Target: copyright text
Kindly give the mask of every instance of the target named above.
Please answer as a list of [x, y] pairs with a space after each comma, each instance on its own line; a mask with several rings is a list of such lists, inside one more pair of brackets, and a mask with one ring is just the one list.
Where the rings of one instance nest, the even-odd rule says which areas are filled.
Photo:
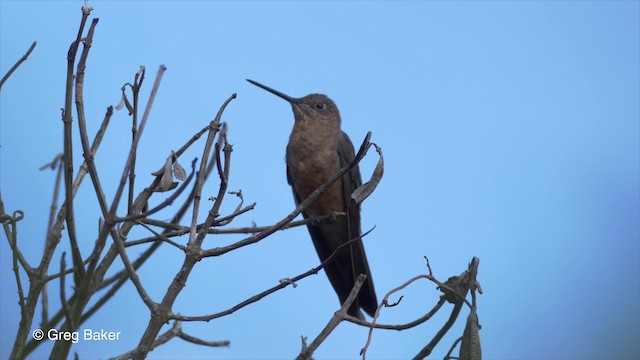
[[119, 331], [109, 331], [102, 329], [97, 330], [91, 329], [84, 329], [80, 331], [75, 331], [71, 332], [67, 331], [60, 331], [56, 329], [50, 329], [46, 332], [40, 329], [35, 329], [32, 333], [33, 340], [39, 341], [45, 339], [45, 338], [52, 341], [70, 341], [73, 343], [77, 343], [81, 340], [88, 341], [115, 341], [120, 340], [121, 332]]

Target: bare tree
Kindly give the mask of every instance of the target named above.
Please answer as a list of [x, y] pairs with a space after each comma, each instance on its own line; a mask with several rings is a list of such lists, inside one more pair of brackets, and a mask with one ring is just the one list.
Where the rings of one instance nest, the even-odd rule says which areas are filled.
[[[241, 191], [229, 191], [232, 148], [226, 126], [222, 119], [225, 109], [237, 95], [233, 94], [223, 102], [214, 119], [198, 130], [177, 151], [169, 153], [165, 160], [158, 159], [159, 168], [151, 182], [136, 195], [136, 160], [139, 144], [165, 70], [164, 66], [159, 67], [149, 98], [143, 109], [138, 96], [146, 78], [146, 69], [142, 66], [132, 81], [122, 87], [122, 100], [117, 109], [127, 109], [132, 121], [132, 136], [127, 157], [114, 198], [109, 201], [106, 197], [94, 158], [103, 140], [114, 109], [108, 106], [99, 130], [92, 139], [88, 135], [84, 104], [83, 89], [86, 65], [98, 20], [93, 18], [83, 36], [92, 9], [85, 4], [78, 32], [68, 51], [65, 102], [62, 114], [64, 130], [64, 150], [47, 167], [57, 171], [44, 248], [39, 264], [33, 265], [27, 261], [19, 245], [17, 227], [25, 214], [19, 210], [7, 215], [0, 192], [0, 218], [13, 255], [13, 270], [15, 274], [21, 318], [11, 354], [12, 359], [26, 358], [41, 342], [45, 332], [30, 334], [38, 304], [42, 310], [40, 329], [57, 329], [62, 334], [73, 334], [89, 318], [118, 293], [122, 285], [130, 281], [149, 310], [147, 326], [136, 348], [114, 357], [118, 359], [143, 359], [155, 348], [177, 337], [194, 344], [214, 347], [227, 346], [230, 342], [200, 339], [183, 332], [181, 322], [209, 321], [232, 314], [236, 311], [320, 271], [341, 249], [366, 236], [368, 232], [343, 245], [322, 263], [306, 272], [280, 281], [275, 285], [225, 310], [210, 314], [187, 316], [175, 312], [174, 305], [196, 264], [211, 257], [218, 257], [258, 242], [280, 230], [307, 224], [308, 220], [292, 221], [335, 182], [363, 159], [373, 144], [380, 157], [372, 178], [352, 195], [353, 201], [360, 202], [372, 193], [381, 179], [384, 165], [381, 149], [370, 141], [371, 133], [367, 134], [353, 160], [274, 225], [243, 228], [228, 227], [236, 218], [254, 209], [255, 203], [246, 206]], [[426, 322], [447, 302], [454, 304], [449, 320], [426, 346], [417, 352], [416, 358], [426, 358], [449, 329], [466, 304], [470, 309], [460, 351], [460, 359], [480, 359], [479, 327], [477, 317], [476, 290], [480, 290], [476, 277], [479, 259], [473, 258], [467, 271], [442, 283], [433, 276], [427, 259], [427, 273], [413, 278], [387, 293], [370, 323], [346, 314], [366, 278], [360, 274], [348, 299], [329, 321], [321, 333], [309, 345], [304, 337], [298, 359], [310, 359], [313, 353], [341, 322], [346, 321], [370, 328], [369, 336], [360, 353], [364, 359], [375, 329], [405, 330]], [[383, 308], [397, 306], [403, 298], [389, 305], [390, 296], [420, 279], [426, 279], [437, 284], [443, 293], [440, 300], [426, 314], [407, 324], [385, 325], [376, 323]], [[161, 300], [155, 300], [148, 293], [137, 272], [159, 247], [164, 245], [184, 254], [182, 265]], [[88, 173], [101, 215], [101, 223], [88, 257], [83, 258], [76, 230], [74, 196]], [[203, 248], [204, 237], [247, 233], [245, 238], [226, 246]], [[208, 209], [202, 201], [203, 186], [215, 171], [219, 190]], [[72, 139], [74, 108], [84, 162], [76, 172], [73, 167], [73, 150], [79, 146]], [[56, 342], [50, 354], [51, 359], [68, 358], [73, 343], [71, 338]], [[51, 315], [49, 311], [47, 287], [57, 281], [62, 306]], [[191, 161], [189, 173], [181, 166], [182, 156], [187, 149], [202, 142], [201, 158]], [[71, 267], [67, 266], [66, 252], [61, 253], [58, 270], [54, 264], [54, 254], [65, 233], [70, 245]], [[154, 214], [169, 208], [186, 191], [186, 197], [168, 222], [155, 219]], [[220, 209], [228, 195], [234, 195], [240, 202], [230, 214], [221, 214]], [[0, 81], [0, 88], [9, 77], [29, 56], [36, 46], [35, 41], [26, 53]], [[135, 227], [145, 229], [150, 236], [128, 240], [128, 235]], [[155, 207], [149, 209], [150, 198], [161, 193], [171, 194]], [[125, 268], [110, 277], [104, 278], [119, 257]], [[133, 260], [126, 248], [147, 246], [141, 255]], [[118, 215], [117, 211], [124, 200], [127, 210], [126, 215]], [[205, 221], [198, 224], [198, 215], [203, 210], [208, 212]], [[73, 293], [67, 294], [68, 276], [73, 282]], [[174, 323], [168, 331], [160, 333], [163, 325], [170, 322]], [[190, 221], [182, 219], [190, 208], [192, 212]], [[334, 221], [328, 216], [313, 221]], [[58, 209], [61, 189], [64, 202]], [[21, 271], [27, 274], [28, 280], [21, 279]], [[466, 298], [469, 291], [473, 299], [470, 303]]]

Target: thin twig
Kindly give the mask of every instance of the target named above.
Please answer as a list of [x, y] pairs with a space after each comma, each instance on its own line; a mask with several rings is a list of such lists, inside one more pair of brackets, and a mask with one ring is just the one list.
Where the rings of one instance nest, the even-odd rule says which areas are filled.
[[236, 209], [233, 213], [223, 217], [218, 218], [216, 222], [216, 226], [217, 225], [223, 226], [228, 224], [234, 219], [238, 216], [254, 209], [257, 204], [255, 202], [245, 207], [240, 209]]
[[[144, 218], [138, 221], [154, 226], [158, 226], [168, 231], [162, 234], [167, 238], [181, 236], [190, 232], [189, 227], [175, 224], [171, 222], [165, 222], [154, 219]], [[232, 228], [224, 229], [210, 228], [207, 233], [210, 234], [253, 234], [270, 229], [272, 226], [251, 226], [253, 227]], [[331, 216], [329, 215], [318, 216], [316, 219], [305, 219], [293, 221], [284, 226], [279, 230], [285, 230], [309, 224], [314, 220], [322, 221], [327, 219]], [[136, 240], [127, 241], [124, 246], [133, 246], [151, 242], [157, 241], [159, 237], [153, 236]], [[246, 207], [245, 209], [254, 207], [255, 203]], [[198, 225], [196, 230], [199, 230], [203, 225]], [[344, 215], [344, 213], [337, 212], [336, 215]]]
[[372, 326], [374, 329], [393, 330], [399, 331], [412, 328], [421, 324], [427, 321], [437, 313], [437, 312], [447, 301], [441, 298], [432, 309], [424, 315], [417, 319], [407, 323], [403, 324], [395, 324], [397, 325], [374, 323], [365, 321], [352, 316], [347, 317], [346, 320], [355, 324], [371, 328]]
[[[231, 158], [232, 146], [226, 142], [226, 136], [223, 132], [215, 146], [216, 150], [216, 163], [218, 168], [218, 172], [220, 177], [220, 183], [218, 195], [214, 201], [214, 205], [211, 210], [211, 215], [215, 218], [217, 218], [219, 214], [219, 211], [228, 188], [228, 182], [230, 171]], [[225, 156], [224, 165], [224, 171], [221, 167], [220, 150], [220, 140], [223, 140], [224, 144], [223, 147], [223, 151]]]
[[[58, 278], [63, 275], [65, 275], [73, 273], [76, 270], [73, 268], [67, 268], [64, 273], [60, 273], [60, 272], [50, 275], [47, 276], [45, 280], [47, 282], [49, 282]], [[83, 261], [83, 265], [87, 265], [91, 260], [91, 258], [88, 258]]]
[[13, 265], [13, 269], [17, 285], [18, 299], [22, 316], [26, 316], [27, 314], [26, 300], [22, 286], [22, 282], [20, 276], [20, 270], [18, 264], [18, 254], [20, 254], [17, 242], [17, 223], [24, 218], [24, 214], [21, 210], [15, 211], [12, 217], [5, 216], [3, 208], [1, 216], [3, 214], [2, 223], [9, 222], [11, 227], [11, 237], [7, 236], [13, 255], [12, 259]]
[[432, 351], [438, 343], [444, 336], [455, 322], [462, 308], [463, 304], [458, 302], [454, 307], [447, 322], [443, 326], [429, 343], [413, 358], [415, 360], [422, 359], [430, 355]]
[[[132, 144], [136, 137], [138, 122], [139, 98], [139, 92], [145, 77], [145, 67], [141, 66], [141, 69], [135, 74], [134, 83], [131, 87], [133, 95], [132, 131]], [[135, 171], [137, 154], [134, 153], [129, 175], [128, 208], [128, 214], [132, 215], [133, 205], [133, 200], [135, 188]]]
[[137, 148], [150, 114], [151, 109], [158, 91], [163, 75], [166, 70], [165, 65], [160, 65], [157, 75], [146, 106], [144, 114], [137, 133], [130, 150], [126, 164], [121, 177], [120, 182], [113, 200], [109, 215], [113, 220], [115, 217], [115, 213], [123, 192], [126, 181], [128, 175], [135, 157], [135, 153], [137, 152]]
[[173, 241], [167, 238], [153, 230], [152, 228], [145, 224], [138, 221], [136, 222], [151, 232], [157, 237], [161, 240], [185, 252], [188, 250], [185, 246], [180, 245]]
[[[92, 157], [95, 157], [98, 149], [106, 133], [106, 129], [110, 123], [110, 120], [113, 114], [113, 106], [108, 106], [104, 117], [100, 127], [97, 132], [92, 143], [91, 150]], [[73, 194], [75, 195], [80, 185], [88, 171], [86, 160], [85, 160], [80, 167], [78, 173], [74, 182], [74, 190]]]
[[382, 307], [386, 305], [390, 296], [396, 292], [401, 290], [416, 281], [423, 278], [428, 278], [429, 275], [419, 275], [410, 279], [401, 285], [389, 291], [385, 296], [382, 301], [377, 308], [375, 312], [370, 326], [368, 335], [367, 340], [365, 344], [361, 350], [360, 354], [363, 360], [367, 359], [366, 358], [366, 353], [369, 346], [371, 342], [374, 329]]
[[0, 92], [3, 85], [6, 81], [12, 74], [28, 57], [34, 49], [37, 43], [35, 40], [31, 45], [27, 51], [13, 66], [3, 77], [0, 81]]
[[[82, 265], [82, 258], [77, 241], [74, 213], [73, 194], [73, 148], [72, 125], [72, 118], [74, 71], [74, 65], [78, 48], [89, 13], [83, 11], [81, 22], [78, 33], [75, 40], [71, 43], [67, 57], [67, 68], [65, 94], [65, 104], [63, 112], [64, 136], [64, 161], [65, 171], [64, 175], [65, 185], [65, 210], [67, 230], [71, 247], [71, 253], [75, 270], [74, 279], [77, 287], [85, 275], [85, 270]], [[54, 348], [58, 347], [54, 345]]]
[[29, 264], [25, 258], [17, 245], [17, 232], [16, 223], [24, 218], [24, 214], [22, 210], [15, 211], [11, 217], [5, 213], [4, 203], [2, 201], [1, 192], [0, 194], [0, 215], [7, 239], [12, 250], [13, 255], [15, 256], [20, 264], [30, 277], [34, 275], [35, 271]]
[[230, 102], [231, 101], [236, 98], [236, 94], [234, 93], [224, 102], [218, 111], [215, 118], [210, 122], [208, 134], [202, 154], [203, 154], [194, 189], [193, 212], [192, 214], [190, 231], [188, 243], [190, 247], [196, 240], [196, 232], [197, 220], [202, 194], [202, 188], [204, 184], [204, 180], [205, 170], [208, 166], [209, 158], [213, 141], [215, 137], [221, 129], [221, 120], [222, 114]]
[[98, 18], [94, 18], [84, 42], [84, 46], [77, 67], [76, 83], [75, 100], [81, 144], [86, 167], [87, 167], [98, 202], [104, 218], [106, 218], [109, 210], [107, 202], [100, 180], [97, 168], [94, 161], [94, 156], [89, 143], [84, 106], [84, 82], [86, 66], [89, 51], [92, 45], [93, 36], [95, 28], [98, 22]]
[[273, 293], [288, 286], [296, 283], [300, 280], [314, 274], [316, 274], [335, 258], [344, 248], [349, 246], [358, 241], [370, 233], [374, 229], [372, 229], [359, 236], [352, 239], [336, 248], [333, 253], [317, 266], [305, 272], [285, 280], [281, 280], [279, 284], [251, 297], [226, 310], [213, 314], [202, 316], [188, 316], [173, 314], [170, 319], [185, 321], [208, 321], [231, 314], [240, 309], [246, 306], [256, 302]]
[[339, 324], [341, 321], [345, 320], [345, 316], [349, 316], [347, 312], [349, 308], [355, 300], [366, 278], [366, 274], [361, 274], [356, 277], [355, 283], [349, 295], [343, 304], [340, 310], [335, 313], [327, 324], [310, 345], [302, 349], [301, 353], [296, 358], [296, 360], [302, 360], [311, 359], [313, 353]]
[[[176, 337], [180, 338], [188, 342], [200, 345], [212, 347], [222, 347], [229, 346], [230, 342], [229, 340], [221, 341], [208, 341], [197, 338], [187, 334], [182, 331], [181, 325], [181, 321], [175, 321], [171, 329], [168, 330], [164, 333], [158, 336], [154, 342], [153, 341], [152, 350]], [[134, 351], [130, 351], [126, 353], [112, 358], [112, 360], [124, 360], [131, 359], [134, 355]]]

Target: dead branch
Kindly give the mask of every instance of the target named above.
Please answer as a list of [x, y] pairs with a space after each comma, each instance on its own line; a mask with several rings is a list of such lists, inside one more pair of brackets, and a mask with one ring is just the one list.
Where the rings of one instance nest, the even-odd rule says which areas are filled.
[[214, 319], [229, 315], [246, 306], [256, 302], [273, 293], [290, 285], [294, 286], [299, 281], [311, 275], [317, 274], [322, 269], [330, 262], [345, 248], [369, 234], [374, 229], [371, 229], [363, 234], [341, 245], [328, 257], [317, 266], [305, 272], [288, 279], [279, 280], [279, 284], [251, 297], [228, 309], [217, 313], [203, 316], [187, 316], [175, 314], [170, 315], [170, 319], [184, 321], [210, 321]]
[[12, 74], [28, 57], [34, 49], [37, 43], [35, 40], [31, 45], [27, 51], [12, 67], [2, 78], [0, 81], [0, 92], [2, 87], [6, 81]]
[[[212, 347], [227, 347], [231, 343], [227, 340], [221, 341], [207, 341], [187, 334], [183, 332], [180, 321], [174, 321], [172, 328], [159, 336], [153, 343], [153, 349], [177, 337], [194, 344]], [[127, 360], [132, 358], [134, 354], [134, 351], [130, 351], [126, 353], [112, 358], [112, 360]]]
[[308, 346], [303, 346], [302, 352], [295, 358], [298, 360], [303, 360], [312, 359], [312, 354], [324, 341], [339, 324], [348, 317], [352, 317], [347, 314], [348, 309], [356, 298], [363, 284], [366, 279], [366, 275], [360, 274], [356, 279], [354, 286], [349, 295], [342, 306], [339, 311], [337, 311], [313, 342]]

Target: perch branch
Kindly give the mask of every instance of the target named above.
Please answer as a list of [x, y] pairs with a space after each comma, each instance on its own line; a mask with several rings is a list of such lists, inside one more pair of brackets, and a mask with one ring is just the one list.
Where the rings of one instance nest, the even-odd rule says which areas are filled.
[[213, 314], [202, 316], [188, 316], [173, 314], [169, 319], [184, 321], [208, 321], [228, 315], [246, 306], [256, 302], [273, 293], [290, 285], [294, 284], [298, 281], [311, 275], [316, 274], [335, 258], [342, 249], [351, 245], [356, 241], [361, 239], [370, 233], [374, 229], [371, 229], [363, 234], [341, 245], [328, 257], [317, 266], [307, 271], [292, 278], [284, 280], [281, 280], [279, 284], [249, 298], [226, 310]]
[[371, 132], [368, 132], [358, 152], [352, 161], [331, 177], [329, 180], [314, 191], [303, 201], [287, 216], [274, 225], [259, 233], [228, 246], [215, 248], [203, 251], [202, 257], [219, 256], [242, 247], [255, 243], [265, 238], [275, 232], [281, 229], [295, 218], [311, 204], [335, 182], [360, 162], [371, 145], [370, 140]]

